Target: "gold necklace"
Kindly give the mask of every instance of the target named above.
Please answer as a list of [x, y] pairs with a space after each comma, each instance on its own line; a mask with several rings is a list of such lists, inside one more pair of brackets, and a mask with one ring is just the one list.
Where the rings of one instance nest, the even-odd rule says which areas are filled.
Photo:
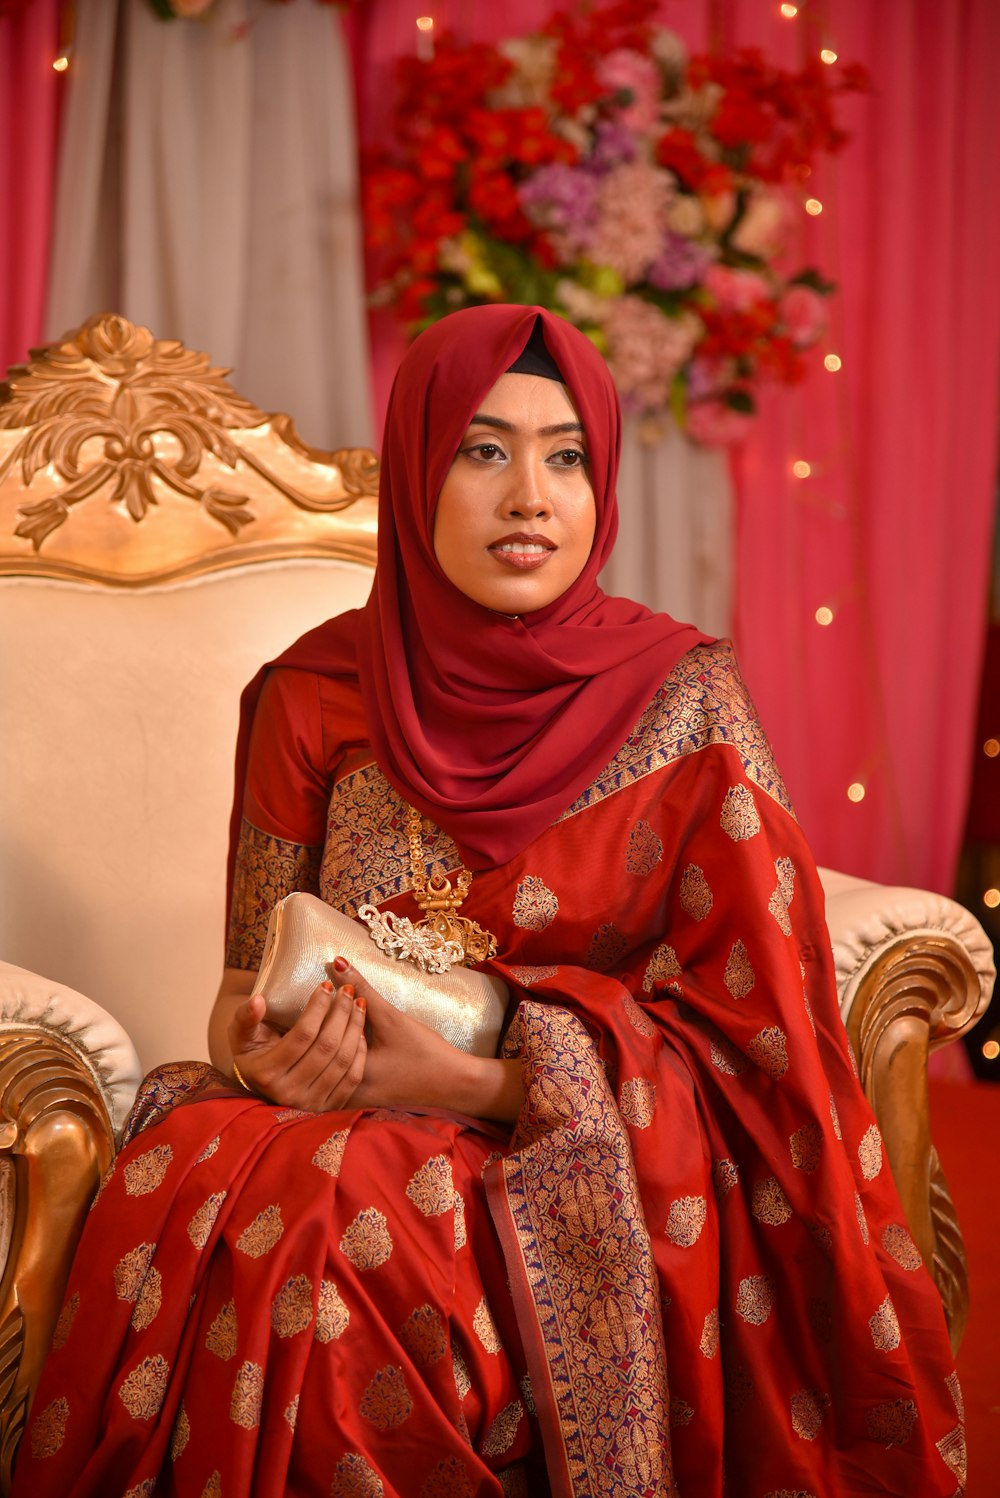
[[445, 944], [457, 943], [465, 955], [461, 965], [469, 965], [487, 960], [497, 953], [497, 938], [470, 919], [457, 914], [468, 893], [472, 879], [471, 871], [461, 865], [453, 879], [445, 875], [426, 875], [423, 851], [423, 817], [412, 805], [408, 810], [408, 836], [413, 897], [418, 907], [424, 914], [422, 919], [414, 924], [414, 931], [424, 931], [437, 937]]

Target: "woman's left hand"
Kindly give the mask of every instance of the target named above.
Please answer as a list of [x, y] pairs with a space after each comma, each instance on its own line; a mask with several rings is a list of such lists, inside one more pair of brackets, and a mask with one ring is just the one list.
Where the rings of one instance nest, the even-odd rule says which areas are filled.
[[366, 983], [356, 969], [336, 967], [338, 984], [350, 983], [367, 1004], [367, 1054], [364, 1077], [351, 1098], [351, 1107], [398, 1106], [442, 1107], [478, 1118], [513, 1122], [519, 1112], [523, 1096], [519, 1062], [473, 1056], [451, 1045], [433, 1030], [394, 1007]]

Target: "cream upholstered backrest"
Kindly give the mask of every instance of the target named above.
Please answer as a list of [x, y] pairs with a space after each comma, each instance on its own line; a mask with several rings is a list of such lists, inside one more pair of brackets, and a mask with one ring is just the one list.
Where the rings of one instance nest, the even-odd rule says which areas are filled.
[[374, 558], [376, 462], [364, 449], [322, 454], [300, 444], [287, 417], [271, 418], [239, 397], [205, 358], [115, 317], [100, 317], [14, 371], [0, 399], [0, 958], [79, 989], [111, 1012], [129, 1030], [145, 1067], [167, 1059], [206, 1056], [206, 1021], [223, 964], [225, 858], [239, 692], [255, 671], [307, 628], [367, 598]]

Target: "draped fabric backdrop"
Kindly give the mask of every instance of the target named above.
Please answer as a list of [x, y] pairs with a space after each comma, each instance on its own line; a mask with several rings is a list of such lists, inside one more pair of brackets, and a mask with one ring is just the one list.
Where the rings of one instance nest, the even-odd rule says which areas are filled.
[[[992, 77], [1000, 46], [1000, 9], [990, 0], [809, 0], [793, 22], [755, 0], [664, 0], [660, 16], [694, 48], [758, 45], [777, 63], [798, 64], [826, 45], [871, 69], [874, 90], [842, 107], [851, 144], [809, 182], [826, 211], [801, 227], [811, 256], [839, 285], [826, 349], [844, 359], [838, 374], [816, 369], [799, 390], [771, 392], [758, 425], [733, 462], [739, 508], [731, 527], [726, 460], [673, 439], [660, 451], [626, 451], [621, 558], [606, 581], [717, 631], [726, 627], [730, 548], [735, 582], [733, 634], [802, 821], [821, 860], [875, 878], [950, 889], [964, 811], [983, 628], [996, 453], [1000, 292], [1000, 147]], [[111, 305], [236, 367], [239, 387], [263, 405], [291, 410], [309, 440], [335, 443], [367, 437], [355, 149], [339, 23], [326, 6], [221, 0], [210, 21], [159, 23], [144, 0], [78, 0], [76, 50], [66, 105], [48, 326], [50, 335]], [[0, 232], [6, 358], [19, 358], [39, 336], [50, 156], [44, 144], [55, 118], [55, 0], [38, 0], [17, 23], [0, 22], [0, 166], [12, 211]], [[438, 1], [368, 0], [350, 18], [362, 144], [386, 137], [394, 58], [415, 46], [418, 9], [471, 38], [492, 40], [536, 27], [550, 12], [545, 0]], [[370, 323], [376, 411], [381, 411], [403, 339], [383, 312]], [[234, 43], [232, 22], [252, 18], [246, 46]], [[793, 480], [789, 465], [801, 457], [813, 466], [809, 479]], [[48, 26], [42, 64], [27, 41]], [[822, 604], [834, 611], [828, 628], [814, 620]]]

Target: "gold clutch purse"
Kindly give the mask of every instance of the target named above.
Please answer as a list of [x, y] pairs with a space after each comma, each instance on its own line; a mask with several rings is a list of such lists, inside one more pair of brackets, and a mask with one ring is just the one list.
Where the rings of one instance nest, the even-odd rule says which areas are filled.
[[446, 972], [424, 972], [412, 962], [386, 955], [373, 941], [366, 927], [311, 894], [295, 892], [276, 903], [271, 913], [262, 960], [254, 991], [265, 994], [269, 1019], [285, 1028], [292, 1026], [316, 986], [327, 978], [338, 981], [331, 964], [338, 955], [343, 956], [372, 987], [393, 1006], [438, 1032], [454, 1047], [479, 1056], [496, 1056], [509, 994], [502, 980], [464, 967], [454, 966]]

